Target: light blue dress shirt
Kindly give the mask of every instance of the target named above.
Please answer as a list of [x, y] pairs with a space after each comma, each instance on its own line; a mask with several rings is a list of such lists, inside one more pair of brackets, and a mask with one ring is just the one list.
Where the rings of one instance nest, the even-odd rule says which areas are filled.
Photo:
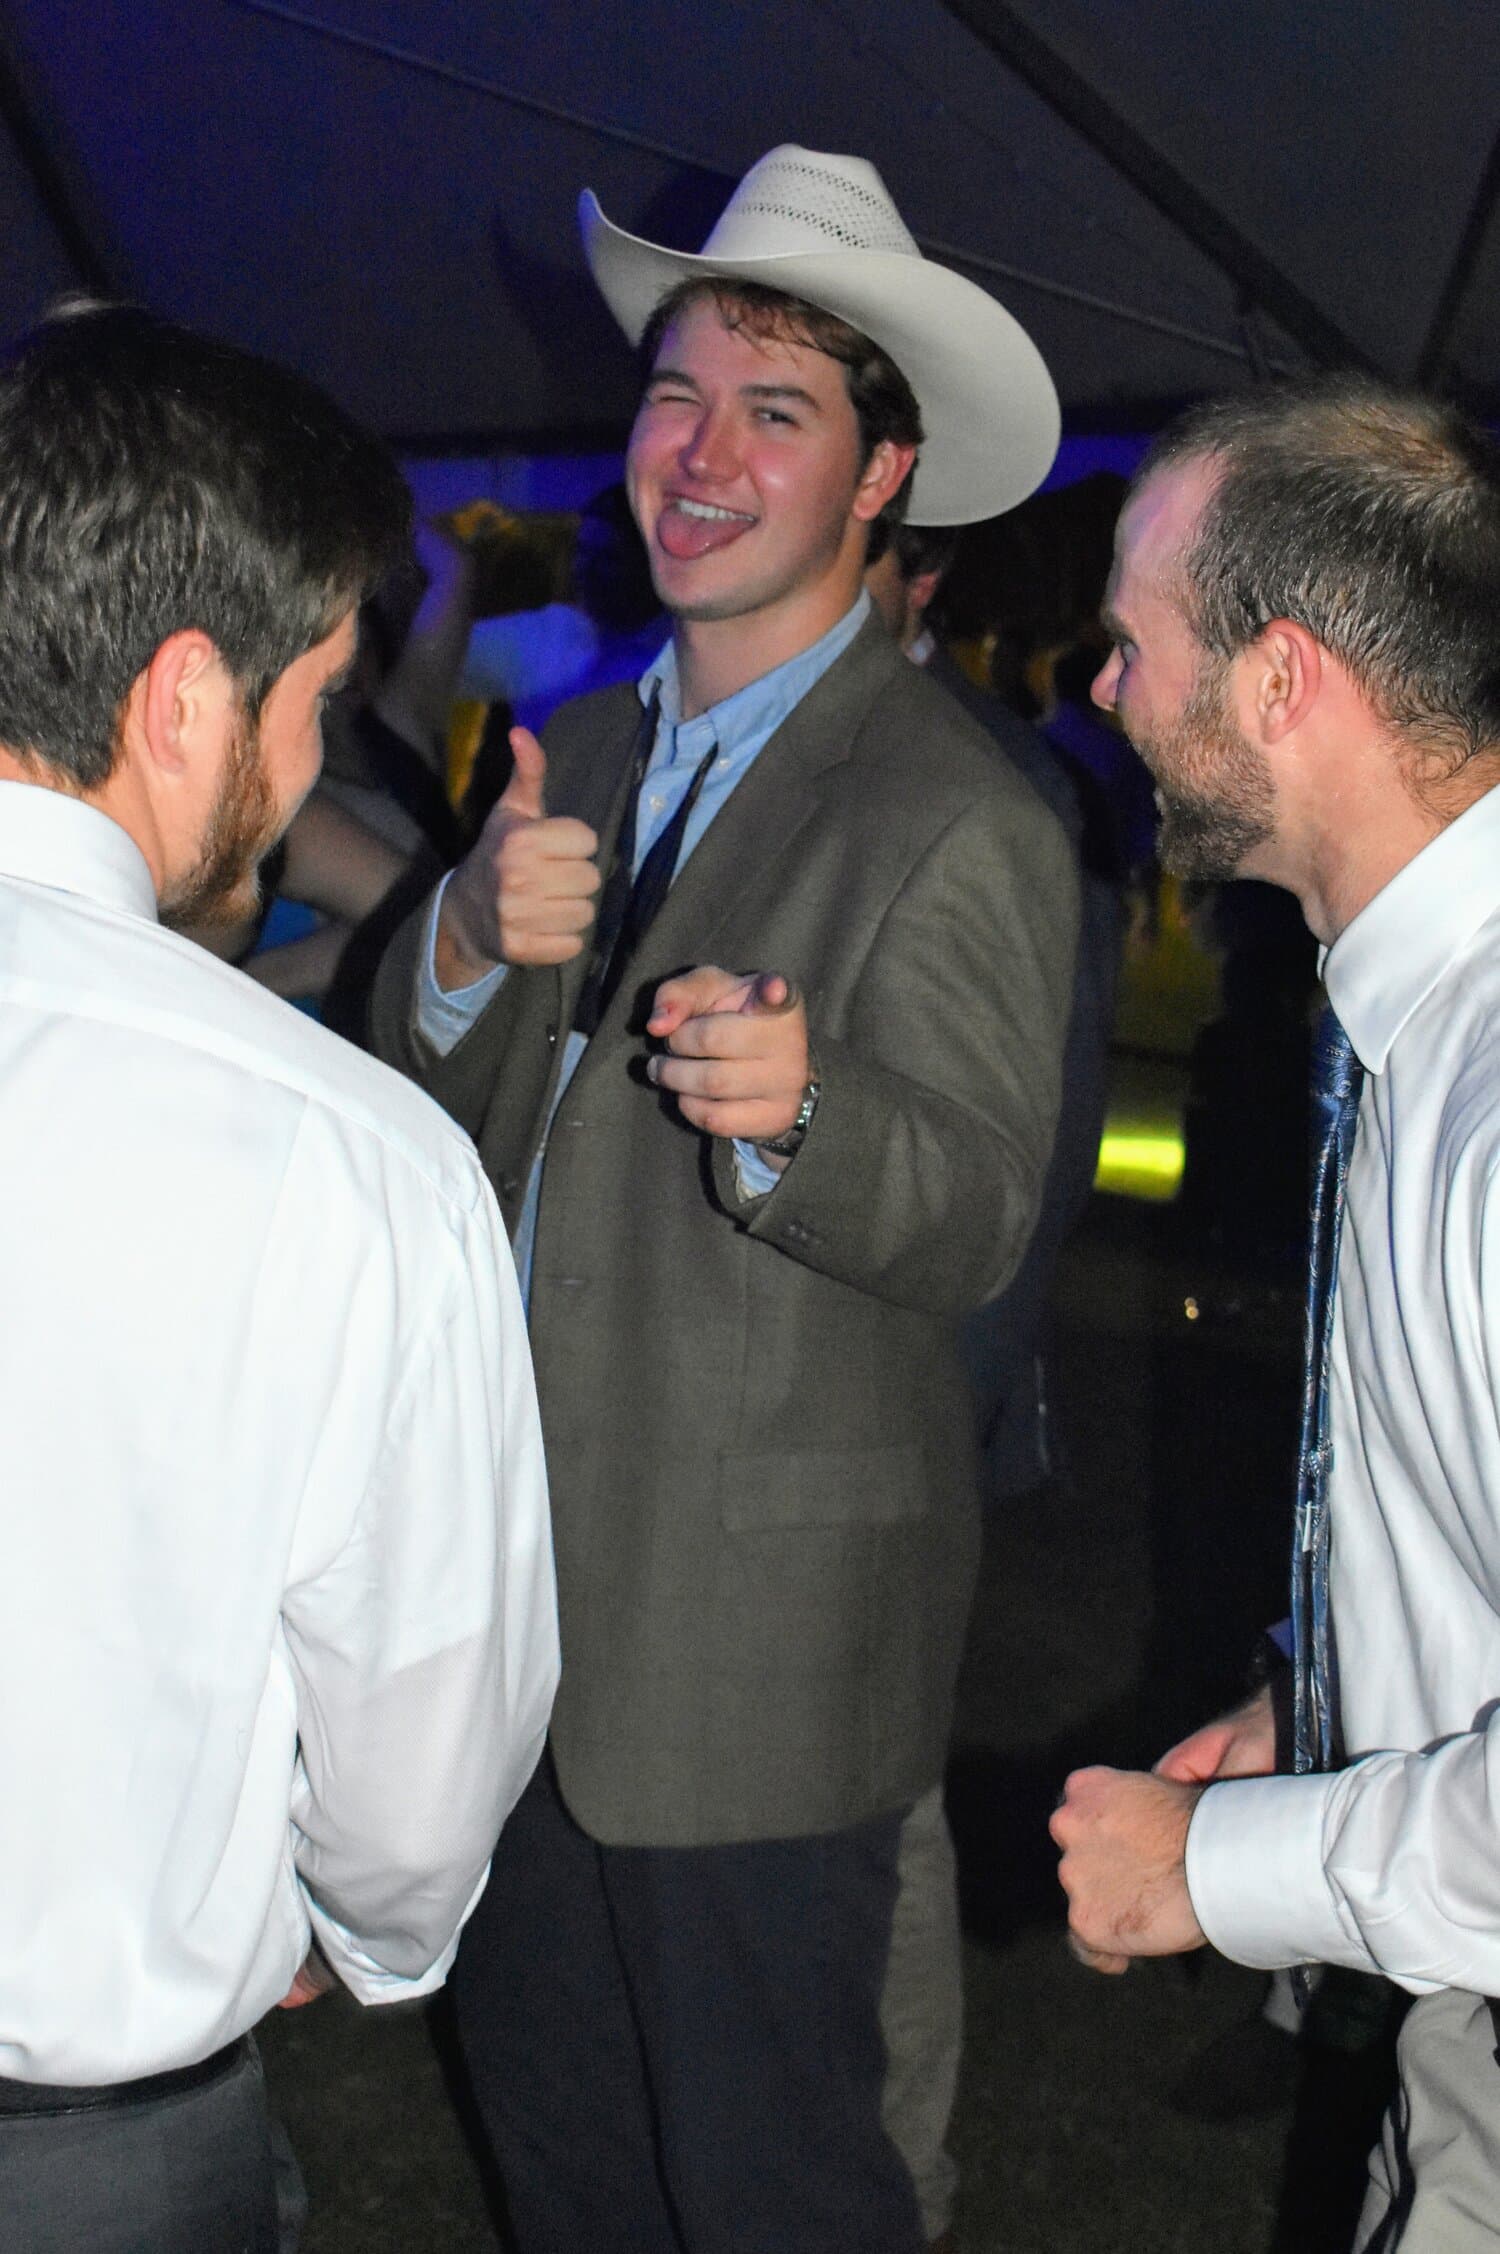
[[[711, 744], [719, 748], [687, 823], [676, 868], [679, 872], [760, 751], [806, 694], [852, 642], [870, 613], [870, 597], [862, 590], [850, 611], [816, 643], [728, 698], [691, 719], [683, 719], [675, 648], [670, 640], [637, 684], [643, 707], [659, 695], [659, 726], [642, 785], [637, 815], [633, 875], [670, 822]], [[439, 887], [429, 918], [417, 1007], [419, 1030], [438, 1053], [446, 1055], [482, 1014], [507, 973], [503, 964], [472, 985], [445, 992], [438, 983], [432, 955], [443, 887]], [[542, 1168], [546, 1150], [545, 1133], [529, 1181], [514, 1245], [516, 1265], [528, 1301]], [[735, 1142], [741, 1187], [747, 1195], [765, 1194], [779, 1178], [751, 1143]], [[569, 1032], [548, 1126], [588, 1043], [585, 1035]]]

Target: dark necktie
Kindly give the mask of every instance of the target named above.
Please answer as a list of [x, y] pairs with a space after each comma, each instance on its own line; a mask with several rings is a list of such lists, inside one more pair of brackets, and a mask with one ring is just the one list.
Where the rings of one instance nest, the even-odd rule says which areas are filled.
[[1328, 1480], [1332, 1454], [1329, 1426], [1328, 1378], [1343, 1207], [1363, 1072], [1340, 1022], [1331, 1008], [1324, 1013], [1315, 1034], [1312, 1091], [1316, 1141], [1306, 1306], [1306, 1349], [1292, 1575], [1294, 1764], [1297, 1774], [1327, 1771], [1335, 1761], [1334, 1685], [1329, 1610], [1329, 1543]]
[[670, 888], [687, 825], [718, 751], [716, 742], [709, 745], [669, 823], [647, 853], [638, 872], [632, 875], [638, 825], [639, 798], [657, 733], [658, 703], [653, 697], [638, 734], [624, 809], [613, 857], [596, 918], [591, 963], [574, 1013], [574, 1030], [591, 1039]]

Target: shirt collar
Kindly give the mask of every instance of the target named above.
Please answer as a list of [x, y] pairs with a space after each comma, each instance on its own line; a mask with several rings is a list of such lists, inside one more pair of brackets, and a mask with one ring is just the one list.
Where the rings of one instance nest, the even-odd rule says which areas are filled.
[[1383, 1071], [1396, 1038], [1476, 934], [1500, 906], [1500, 787], [1482, 796], [1398, 871], [1343, 931], [1324, 957], [1324, 974], [1329, 997], [1361, 1062], [1373, 1073]]
[[683, 722], [675, 645], [670, 639], [637, 685], [642, 704], [649, 705], [653, 694], [659, 695], [662, 729], [676, 734], [683, 749], [684, 740], [701, 733], [705, 745], [712, 739], [727, 756], [747, 737], [762, 740], [781, 723], [856, 637], [873, 607], [867, 591], [862, 588], [850, 610], [815, 643], [692, 720]]
[[96, 807], [59, 790], [29, 783], [0, 779], [0, 875], [83, 896], [103, 905], [155, 921], [158, 912], [155, 890], [144, 855], [123, 827]]

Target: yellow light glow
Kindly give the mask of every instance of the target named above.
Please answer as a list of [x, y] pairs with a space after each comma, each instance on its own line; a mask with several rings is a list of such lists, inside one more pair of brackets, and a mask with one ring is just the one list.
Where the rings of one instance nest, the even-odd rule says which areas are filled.
[[1180, 1186], [1184, 1160], [1181, 1134], [1110, 1129], [1102, 1137], [1095, 1186], [1103, 1192], [1159, 1202], [1171, 1201]]

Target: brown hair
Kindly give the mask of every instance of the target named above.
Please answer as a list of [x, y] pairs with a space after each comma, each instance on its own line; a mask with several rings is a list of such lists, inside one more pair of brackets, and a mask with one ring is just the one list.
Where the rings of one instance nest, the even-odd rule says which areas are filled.
[[1449, 405], [1356, 375], [1326, 374], [1199, 405], [1159, 437], [1132, 482], [1132, 493], [1158, 471], [1201, 458], [1217, 472], [1183, 565], [1182, 606], [1199, 640], [1219, 657], [1233, 657], [1278, 616], [1300, 622], [1348, 669], [1382, 719], [1440, 756], [1449, 769], [1500, 744], [1500, 454], [1491, 436]]

